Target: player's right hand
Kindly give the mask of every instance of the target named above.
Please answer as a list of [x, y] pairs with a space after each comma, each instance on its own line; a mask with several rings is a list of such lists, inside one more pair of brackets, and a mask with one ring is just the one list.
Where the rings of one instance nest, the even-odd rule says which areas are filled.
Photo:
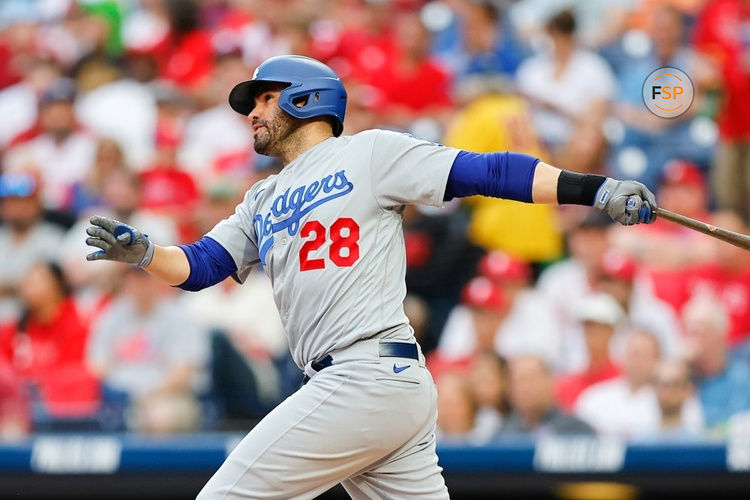
[[142, 267], [148, 266], [153, 258], [154, 250], [154, 244], [150, 242], [147, 235], [136, 229], [122, 222], [104, 216], [93, 216], [90, 220], [91, 226], [86, 229], [88, 236], [86, 244], [100, 249], [86, 256], [88, 261], [101, 260], [109, 260], [132, 264]]

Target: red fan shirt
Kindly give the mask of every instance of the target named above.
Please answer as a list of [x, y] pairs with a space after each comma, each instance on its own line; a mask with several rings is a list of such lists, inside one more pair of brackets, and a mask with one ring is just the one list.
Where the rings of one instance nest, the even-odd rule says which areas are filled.
[[732, 140], [750, 140], [750, 64], [750, 4], [741, 0], [714, 0], [708, 3], [698, 18], [696, 23], [694, 43], [699, 50], [710, 57], [719, 67], [722, 76], [724, 88], [718, 119], [720, 131], [724, 138]]
[[568, 375], [558, 378], [556, 385], [556, 394], [559, 405], [564, 409], [568, 411], [572, 410], [578, 398], [583, 391], [594, 384], [620, 376], [621, 372], [619, 368], [610, 361], [607, 365], [598, 370], [590, 371], [589, 370]]
[[41, 322], [32, 318], [27, 321], [24, 328], [20, 329], [17, 324], [10, 324], [0, 327], [0, 355], [10, 362], [24, 383], [36, 387], [42, 400], [51, 414], [58, 416], [70, 416], [90, 414], [98, 408], [99, 396], [99, 383], [85, 368], [85, 352], [88, 333], [88, 326], [83, 323], [77, 311], [72, 299], [66, 299], [61, 304], [53, 318], [48, 322]]
[[141, 173], [142, 192], [141, 205], [145, 209], [158, 210], [177, 208], [188, 208], [192, 206], [198, 201], [200, 194], [193, 178], [187, 173], [176, 168], [152, 168]]
[[713, 264], [703, 266], [695, 269], [686, 276], [686, 300], [695, 294], [704, 291], [713, 293], [725, 305], [730, 321], [729, 340], [734, 345], [750, 338], [750, 269], [737, 273], [733, 273], [719, 266]]

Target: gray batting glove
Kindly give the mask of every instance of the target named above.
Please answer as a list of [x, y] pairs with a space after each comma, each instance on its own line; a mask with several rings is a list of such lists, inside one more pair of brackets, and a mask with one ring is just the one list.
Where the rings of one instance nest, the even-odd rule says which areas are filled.
[[605, 211], [615, 220], [624, 225], [630, 225], [642, 223], [651, 223], [655, 221], [657, 207], [655, 195], [642, 183], [635, 181], [623, 181], [607, 178], [597, 191], [594, 206]]
[[147, 235], [132, 227], [116, 220], [100, 216], [93, 216], [90, 220], [91, 226], [87, 228], [86, 232], [89, 236], [86, 240], [87, 245], [101, 249], [87, 255], [87, 261], [104, 260], [117, 261], [144, 267], [149, 265], [153, 259], [154, 249], [154, 244], [150, 242]]

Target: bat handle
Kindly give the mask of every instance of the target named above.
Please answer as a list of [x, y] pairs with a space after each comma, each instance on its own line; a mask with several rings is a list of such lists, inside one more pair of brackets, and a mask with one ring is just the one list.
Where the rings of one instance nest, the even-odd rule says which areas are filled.
[[657, 216], [659, 217], [716, 238], [746, 250], [750, 250], [750, 236], [725, 229], [679, 214], [670, 211], [662, 208], [657, 208]]

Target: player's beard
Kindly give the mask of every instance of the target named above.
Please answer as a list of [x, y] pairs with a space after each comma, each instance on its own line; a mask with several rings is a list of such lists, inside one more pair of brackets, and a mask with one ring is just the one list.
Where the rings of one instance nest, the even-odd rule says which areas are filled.
[[256, 153], [269, 156], [275, 156], [280, 154], [290, 136], [299, 128], [301, 120], [295, 118], [280, 110], [271, 120], [260, 122], [263, 126], [254, 133], [254, 148]]

